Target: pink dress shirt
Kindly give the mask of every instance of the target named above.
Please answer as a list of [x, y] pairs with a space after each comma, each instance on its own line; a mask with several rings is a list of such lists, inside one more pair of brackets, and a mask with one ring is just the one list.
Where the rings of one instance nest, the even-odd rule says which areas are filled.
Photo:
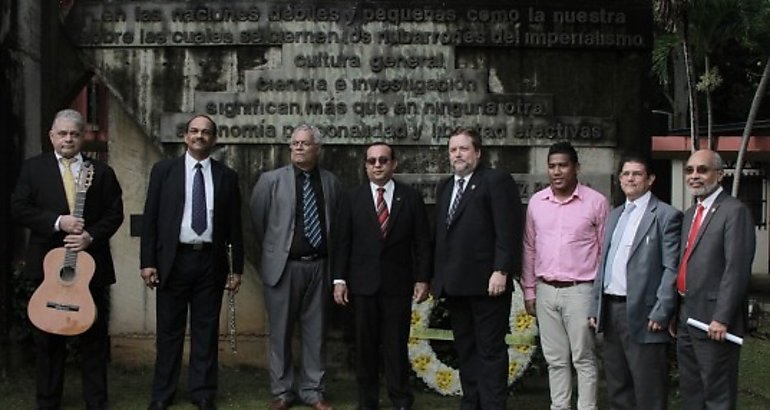
[[600, 255], [606, 220], [609, 212], [608, 201], [602, 194], [582, 184], [578, 184], [573, 193], [566, 201], [559, 202], [548, 187], [534, 194], [528, 204], [523, 244], [524, 252], [522, 271], [522, 282], [525, 300], [535, 299], [535, 286], [538, 278], [550, 281], [592, 281], [595, 277]]

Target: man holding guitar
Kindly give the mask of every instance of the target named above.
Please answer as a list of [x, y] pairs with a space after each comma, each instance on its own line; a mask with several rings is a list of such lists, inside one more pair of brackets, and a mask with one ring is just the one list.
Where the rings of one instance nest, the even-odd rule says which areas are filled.
[[[23, 166], [11, 202], [11, 209], [15, 222], [31, 230], [27, 249], [25, 275], [37, 284], [41, 283], [45, 272], [45, 283], [52, 293], [41, 296], [42, 305], [29, 307], [30, 314], [37, 314], [42, 321], [68, 321], [67, 313], [77, 313], [93, 299], [97, 312], [94, 324], [71, 332], [49, 332], [35, 328], [33, 334], [37, 356], [37, 409], [60, 409], [63, 387], [67, 337], [62, 335], [79, 333], [84, 397], [87, 409], [107, 409], [107, 364], [109, 348], [107, 306], [109, 302], [108, 286], [115, 283], [115, 273], [108, 240], [117, 231], [123, 220], [122, 191], [114, 172], [106, 163], [84, 157], [80, 152], [83, 142], [84, 120], [79, 112], [68, 109], [56, 113], [49, 135], [54, 152], [45, 152], [26, 161]], [[74, 262], [51, 260], [65, 254], [81, 259], [77, 254], [84, 250], [94, 261], [76, 266]], [[72, 284], [93, 274], [88, 290], [84, 295], [70, 292]], [[91, 174], [90, 184], [77, 180], [79, 175]], [[42, 261], [50, 251], [45, 269]], [[83, 189], [76, 194], [76, 184]]]

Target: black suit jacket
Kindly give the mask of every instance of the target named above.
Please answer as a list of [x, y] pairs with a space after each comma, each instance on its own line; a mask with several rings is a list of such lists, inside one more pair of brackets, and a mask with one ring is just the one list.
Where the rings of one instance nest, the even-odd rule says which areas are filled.
[[[163, 288], [173, 265], [177, 249], [184, 208], [185, 194], [185, 156], [162, 160], [154, 165], [151, 173], [142, 223], [140, 268], [154, 267], [158, 270], [159, 286]], [[240, 274], [243, 269], [243, 250], [240, 194], [237, 175], [235, 171], [211, 158], [211, 168], [214, 192], [214, 205], [212, 247], [213, 262], [212, 267], [219, 280], [224, 282], [229, 272], [227, 253], [227, 244], [233, 244], [233, 272]]]
[[[56, 219], [61, 215], [70, 214], [58, 161], [52, 151], [29, 159], [23, 165], [11, 202], [11, 209], [16, 224], [29, 228], [31, 232], [27, 249], [25, 275], [34, 280], [43, 279], [43, 259], [49, 250], [63, 246], [64, 232], [55, 232], [54, 227]], [[94, 169], [93, 180], [86, 193], [83, 215], [85, 222], [85, 230], [93, 237], [93, 242], [85, 251], [94, 258], [96, 268], [90, 286], [103, 286], [115, 283], [115, 273], [109, 245], [109, 240], [123, 222], [122, 192], [114, 171], [105, 163], [83, 157], [85, 161], [92, 162]]]
[[384, 239], [380, 239], [380, 228], [375, 209], [375, 202], [368, 182], [360, 187], [348, 193], [340, 223], [341, 257], [335, 259], [341, 263], [335, 270], [335, 279], [345, 279], [351, 294], [372, 295], [378, 292], [384, 295], [397, 296], [412, 295], [415, 282], [428, 282], [431, 274], [431, 237], [426, 208], [420, 193], [411, 187], [394, 181], [395, 185], [393, 198], [389, 214], [388, 231]]
[[451, 225], [447, 228], [446, 221], [454, 183], [454, 176], [439, 184], [436, 209], [435, 264], [432, 293], [438, 297], [446, 293], [459, 296], [487, 295], [489, 279], [493, 271], [499, 270], [508, 273], [508, 290], [512, 290], [511, 277], [520, 274], [521, 267], [523, 216], [521, 203], [516, 183], [509, 174], [493, 169], [478, 167], [465, 185], [464, 193]]

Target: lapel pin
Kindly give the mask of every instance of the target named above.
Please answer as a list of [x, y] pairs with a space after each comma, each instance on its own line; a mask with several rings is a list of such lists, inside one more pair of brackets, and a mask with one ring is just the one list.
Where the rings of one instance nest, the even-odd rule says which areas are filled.
[[397, 202], [402, 200], [401, 199], [400, 197], [399, 197], [397, 197], [395, 198]]
[[476, 189], [476, 185], [474, 184], [472, 185], [471, 186], [471, 190], [475, 190]]

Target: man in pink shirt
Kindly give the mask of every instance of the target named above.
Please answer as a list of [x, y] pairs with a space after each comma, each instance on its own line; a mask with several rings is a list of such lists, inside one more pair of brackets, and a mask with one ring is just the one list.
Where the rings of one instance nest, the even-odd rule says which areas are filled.
[[597, 361], [595, 356], [594, 335], [587, 322], [594, 278], [599, 259], [605, 223], [609, 210], [608, 201], [602, 194], [578, 182], [577, 175], [580, 167], [575, 149], [567, 141], [552, 144], [548, 153], [548, 173], [550, 186], [534, 194], [528, 204], [523, 243], [524, 250], [522, 281], [527, 312], [538, 319], [542, 349], [548, 366], [552, 410], [571, 409], [571, 363], [576, 368], [578, 392], [577, 408], [581, 410], [596, 409]]

